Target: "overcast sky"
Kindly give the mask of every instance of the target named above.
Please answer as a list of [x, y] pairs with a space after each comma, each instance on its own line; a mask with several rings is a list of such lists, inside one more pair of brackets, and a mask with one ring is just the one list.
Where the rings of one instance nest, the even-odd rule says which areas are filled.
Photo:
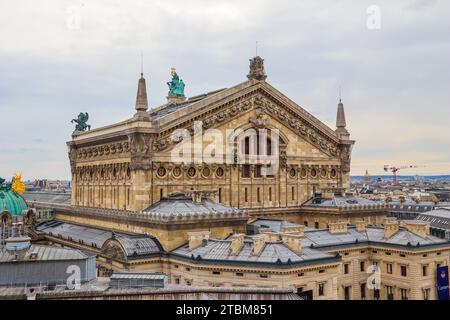
[[[336, 109], [340, 86], [345, 107], [348, 128], [356, 142], [352, 156], [352, 175], [362, 174], [367, 168], [372, 175], [383, 174], [383, 164], [418, 164], [426, 167], [404, 171], [404, 174], [450, 174], [450, 1], [439, 0], [353, 1], [324, 0], [298, 1], [212, 1], [180, 1], [176, 0], [150, 1], [49, 1], [1, 0], [0, 8], [0, 176], [9, 178], [16, 171], [23, 171], [25, 179], [43, 178], [71, 179], [66, 144], [74, 127], [69, 121], [82, 111], [87, 111], [93, 128], [123, 120], [133, 115], [141, 52], [144, 56], [144, 68], [150, 106], [155, 107], [165, 102], [171, 67], [175, 67], [186, 84], [185, 94], [189, 96], [224, 87], [230, 87], [246, 80], [248, 61], [255, 53], [255, 40], [259, 43], [258, 54], [264, 58], [268, 82], [334, 129]], [[370, 5], [376, 5], [380, 12], [379, 17]]]

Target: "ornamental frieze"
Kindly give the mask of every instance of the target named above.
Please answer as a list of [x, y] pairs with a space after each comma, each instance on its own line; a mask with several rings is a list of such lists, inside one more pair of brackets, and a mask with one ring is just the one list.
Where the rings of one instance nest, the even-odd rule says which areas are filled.
[[76, 168], [75, 173], [77, 176], [79, 181], [93, 182], [94, 181], [106, 181], [130, 179], [131, 177], [131, 171], [129, 163], [117, 163], [115, 164], [96, 165], [88, 166], [84, 166]]
[[126, 141], [122, 142], [119, 142], [96, 146], [77, 149], [76, 154], [76, 159], [87, 159], [104, 156], [115, 155], [124, 153], [129, 151], [129, 143]]

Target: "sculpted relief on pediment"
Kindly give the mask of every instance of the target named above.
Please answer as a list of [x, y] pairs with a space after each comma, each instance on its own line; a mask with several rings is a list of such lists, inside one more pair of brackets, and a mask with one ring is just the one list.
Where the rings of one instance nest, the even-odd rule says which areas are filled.
[[[249, 111], [254, 108], [257, 115], [247, 120], [256, 128], [264, 128], [268, 126], [270, 122], [270, 118], [273, 118], [284, 124], [300, 136], [325, 153], [331, 156], [338, 156], [339, 150], [337, 139], [332, 139], [326, 134], [322, 132], [299, 112], [294, 112], [290, 108], [275, 100], [263, 90], [257, 90], [252, 94], [245, 96], [239, 97], [230, 102], [223, 104], [219, 104], [205, 111], [204, 116], [196, 116], [196, 121], [202, 121], [202, 129], [204, 130], [220, 126], [228, 121]], [[191, 135], [194, 135], [194, 119], [190, 118], [181, 123], [177, 123], [176, 127], [165, 129], [162, 137], [153, 141], [152, 150], [155, 152], [166, 150], [183, 140], [183, 136], [171, 135], [175, 129], [184, 128], [188, 130]]]

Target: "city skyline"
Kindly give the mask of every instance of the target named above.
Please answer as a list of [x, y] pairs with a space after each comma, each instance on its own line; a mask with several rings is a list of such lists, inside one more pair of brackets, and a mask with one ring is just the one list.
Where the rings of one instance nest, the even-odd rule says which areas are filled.
[[80, 112], [89, 112], [92, 129], [131, 117], [133, 113], [142, 54], [150, 109], [165, 103], [171, 67], [175, 67], [186, 83], [186, 95], [191, 96], [245, 82], [249, 59], [255, 55], [255, 42], [258, 41], [258, 54], [264, 58], [268, 82], [334, 129], [340, 86], [347, 119], [347, 128], [356, 142], [352, 155], [351, 175], [363, 175], [367, 168], [371, 175], [384, 175], [383, 164], [400, 165], [418, 164], [426, 167], [404, 171], [404, 175], [450, 174], [450, 151], [441, 147], [450, 143], [450, 129], [447, 124], [450, 112], [447, 106], [450, 96], [447, 87], [450, 76], [448, 61], [450, 35], [444, 33], [450, 23], [446, 17], [450, 5], [441, 1], [378, 1], [380, 12], [380, 29], [373, 30], [367, 27], [369, 0], [356, 4], [325, 1], [303, 4], [280, 2], [276, 8], [265, 2], [215, 4], [154, 1], [150, 4], [89, 3], [48, 1], [40, 5], [25, 0], [29, 5], [20, 7], [5, 3], [1, 4], [0, 17], [4, 27], [0, 32], [0, 38], [4, 44], [0, 53], [0, 106], [3, 120], [0, 132], [2, 138], [0, 176], [8, 178], [18, 171], [24, 172], [24, 180], [39, 178], [70, 180], [70, 168], [66, 146], [74, 127], [69, 121]]

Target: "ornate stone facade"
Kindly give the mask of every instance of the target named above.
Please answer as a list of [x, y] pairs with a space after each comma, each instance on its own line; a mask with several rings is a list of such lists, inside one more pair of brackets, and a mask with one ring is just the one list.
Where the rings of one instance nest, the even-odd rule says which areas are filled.
[[[347, 188], [349, 184], [350, 156], [354, 141], [328, 127], [266, 82], [263, 60], [256, 56], [250, 63], [249, 80], [233, 87], [194, 97], [178, 103], [170, 102], [149, 112], [144, 110], [146, 106], [145, 80], [141, 76], [137, 98], [139, 115], [123, 122], [85, 132], [74, 132], [72, 140], [68, 142], [73, 185], [72, 205], [139, 211], [158, 201], [163, 196], [192, 189], [217, 189], [216, 200], [224, 204], [253, 211], [275, 211], [282, 208], [297, 208], [321, 188], [337, 187]], [[277, 172], [270, 175], [261, 175], [261, 168], [265, 166], [264, 162], [252, 161], [251, 157], [239, 155], [240, 142], [236, 139], [222, 161], [206, 162], [195, 158], [191, 161], [178, 163], [173, 161], [172, 152], [184, 145], [186, 139], [196, 139], [196, 130], [208, 130], [213, 129], [222, 133], [224, 150], [228, 139], [228, 130], [265, 130], [270, 133], [277, 131], [279, 135], [279, 144], [271, 152], [278, 155], [279, 165]], [[208, 147], [208, 143], [204, 140], [201, 144], [203, 153]], [[341, 115], [344, 107], [339, 105]], [[342, 120], [338, 127], [342, 131]]]

